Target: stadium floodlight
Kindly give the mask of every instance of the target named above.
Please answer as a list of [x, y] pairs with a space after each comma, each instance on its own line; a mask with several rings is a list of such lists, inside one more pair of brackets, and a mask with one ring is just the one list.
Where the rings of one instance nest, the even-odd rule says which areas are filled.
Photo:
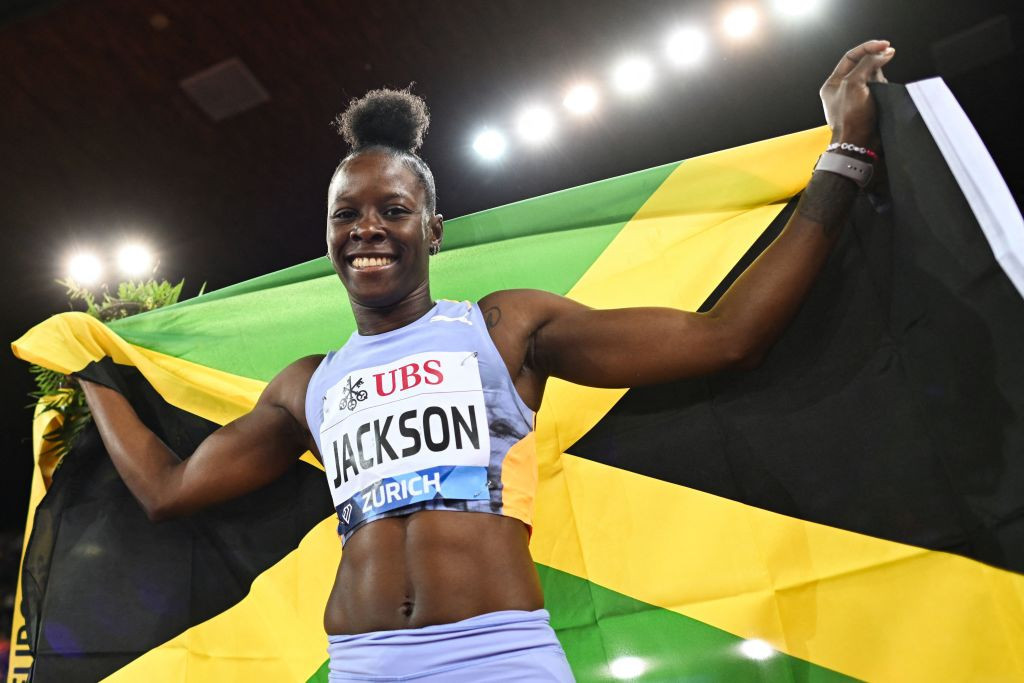
[[793, 18], [801, 18], [817, 12], [820, 8], [821, 4], [820, 0], [775, 0], [773, 4], [776, 10], [782, 15]]
[[653, 81], [654, 71], [650, 61], [641, 57], [634, 56], [625, 58], [616, 65], [613, 71], [613, 83], [618, 90], [625, 94], [638, 94], [648, 89]]
[[563, 105], [572, 113], [576, 115], [584, 115], [592, 113], [596, 108], [599, 99], [597, 91], [594, 87], [588, 84], [579, 84], [570, 88], [567, 92], [563, 100]]
[[478, 134], [474, 140], [473, 145], [473, 150], [485, 160], [495, 160], [501, 157], [504, 153], [506, 149], [506, 141], [504, 136], [496, 130], [492, 129], [485, 129]]
[[129, 243], [122, 246], [117, 253], [117, 263], [121, 272], [130, 277], [138, 277], [152, 273], [154, 264], [152, 252], [142, 244], [136, 243]]
[[531, 105], [522, 110], [517, 120], [517, 131], [522, 139], [527, 142], [533, 144], [541, 143], [549, 139], [554, 131], [555, 121], [553, 114], [547, 108], [537, 105]]
[[742, 655], [752, 660], [761, 661], [771, 658], [776, 653], [770, 644], [763, 640], [759, 639], [749, 639], [742, 641], [739, 645], [739, 649]]
[[69, 278], [77, 284], [87, 286], [97, 284], [102, 276], [103, 269], [102, 262], [93, 252], [83, 251], [73, 255], [68, 259], [67, 266], [67, 274]]
[[666, 42], [666, 53], [670, 62], [678, 66], [688, 66], [698, 63], [704, 56], [707, 50], [708, 42], [706, 34], [695, 26], [686, 26], [673, 31]]
[[725, 33], [730, 37], [736, 39], [742, 39], [749, 38], [755, 31], [758, 27], [760, 22], [760, 16], [756, 8], [750, 5], [741, 5], [733, 8], [726, 13], [723, 18], [722, 27]]

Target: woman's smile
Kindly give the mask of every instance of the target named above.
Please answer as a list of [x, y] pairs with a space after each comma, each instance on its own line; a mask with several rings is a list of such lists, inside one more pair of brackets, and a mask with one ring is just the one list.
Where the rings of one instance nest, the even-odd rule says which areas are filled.
[[361, 271], [375, 271], [382, 270], [391, 266], [397, 261], [396, 257], [388, 255], [382, 256], [364, 256], [360, 255], [349, 258], [349, 263], [354, 270]]

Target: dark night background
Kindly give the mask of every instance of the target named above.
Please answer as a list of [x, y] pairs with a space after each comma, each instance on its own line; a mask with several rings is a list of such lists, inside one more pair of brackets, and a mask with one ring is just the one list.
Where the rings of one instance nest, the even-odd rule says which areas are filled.
[[[110, 254], [125, 237], [139, 237], [157, 249], [161, 277], [186, 280], [185, 297], [193, 296], [202, 282], [214, 289], [317, 257], [324, 252], [324, 190], [344, 146], [329, 124], [350, 98], [374, 87], [414, 85], [431, 107], [433, 124], [421, 154], [436, 172], [440, 212], [452, 217], [572, 186], [823, 124], [818, 88], [846, 49], [868, 38], [888, 38], [898, 51], [886, 74], [891, 81], [908, 82], [942, 74], [977, 127], [1019, 203], [1024, 192], [1024, 157], [1020, 135], [1024, 12], [1016, 2], [886, 2], [882, 0], [821, 0], [821, 11], [799, 20], [786, 20], [761, 1], [763, 24], [753, 39], [731, 44], [716, 28], [729, 1], [408, 0], [290, 2], [248, 1], [7, 0], [0, 5], [0, 219], [4, 338], [9, 342], [50, 314], [67, 309], [66, 296], [53, 279], [63, 276], [65, 256], [78, 245]], [[27, 392], [33, 388], [26, 365], [8, 353], [2, 354], [0, 532], [16, 536], [24, 525], [32, 463]], [[522, 102], [541, 101], [557, 109], [564, 88], [578, 78], [592, 79], [603, 91], [603, 106], [589, 122], [563, 121], [554, 143], [532, 150], [512, 140], [501, 163], [483, 163], [470, 150], [473, 133], [486, 124], [508, 129]], [[233, 56], [241, 60], [269, 93], [269, 101], [215, 123], [181, 90], [181, 80]], [[689, 19], [712, 32], [709, 57], [694, 70], [672, 70], [660, 55], [668, 27]], [[617, 96], [605, 86], [615, 58], [634, 52], [652, 56], [659, 71], [652, 91], [636, 99]], [[4, 569], [0, 594], [15, 572]]]

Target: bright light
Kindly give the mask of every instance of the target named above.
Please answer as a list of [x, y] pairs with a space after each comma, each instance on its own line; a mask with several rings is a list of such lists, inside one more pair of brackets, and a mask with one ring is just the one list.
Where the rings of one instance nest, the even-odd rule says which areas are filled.
[[638, 57], [631, 57], [623, 60], [616, 66], [613, 72], [613, 81], [617, 89], [628, 94], [637, 94], [647, 89], [653, 81], [653, 68], [648, 60]]
[[706, 52], [708, 40], [704, 32], [694, 27], [685, 27], [672, 32], [666, 44], [666, 53], [671, 62], [679, 66], [688, 66], [698, 63]]
[[477, 135], [473, 143], [473, 149], [483, 158], [489, 160], [494, 160], [500, 157], [504, 154], [506, 147], [506, 142], [504, 136], [492, 129], [486, 129]]
[[530, 143], [539, 143], [548, 139], [554, 130], [555, 122], [554, 117], [548, 109], [538, 106], [530, 106], [522, 111], [517, 121], [517, 131], [524, 140]]
[[724, 16], [722, 25], [726, 34], [733, 38], [740, 39], [746, 38], [753, 34], [760, 22], [760, 17], [758, 11], [752, 6], [744, 5], [733, 8]]
[[646, 663], [642, 658], [630, 656], [625, 656], [614, 659], [610, 662], [609, 667], [611, 675], [618, 679], [635, 679], [639, 677], [646, 671], [647, 667]]
[[589, 85], [581, 84], [573, 87], [568, 91], [563, 101], [563, 105], [572, 113], [578, 115], [583, 115], [588, 114], [594, 111], [598, 102], [598, 95], [596, 89]]
[[742, 655], [750, 659], [760, 661], [768, 659], [774, 655], [775, 651], [770, 644], [763, 640], [759, 639], [749, 639], [744, 641], [739, 645], [739, 649]]
[[88, 252], [81, 252], [72, 256], [68, 261], [67, 268], [69, 278], [75, 282], [82, 285], [90, 285], [98, 283], [102, 275], [102, 264], [99, 258], [95, 254]]
[[820, 9], [821, 4], [820, 0], [775, 0], [774, 5], [775, 9], [786, 16], [797, 18], [808, 15]]
[[136, 277], [144, 275], [151, 274], [153, 269], [153, 257], [151, 253], [145, 246], [135, 243], [131, 243], [125, 245], [120, 248], [117, 254], [117, 260], [118, 266], [122, 273], [131, 277]]

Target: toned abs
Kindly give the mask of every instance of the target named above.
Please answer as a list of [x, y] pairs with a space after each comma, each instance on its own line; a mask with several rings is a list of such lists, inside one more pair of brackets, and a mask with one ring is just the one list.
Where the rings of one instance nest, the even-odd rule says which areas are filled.
[[493, 611], [538, 609], [544, 606], [539, 579], [528, 548], [529, 535], [524, 524], [516, 519], [484, 513], [424, 510], [407, 516], [377, 520], [357, 530], [346, 543], [334, 586], [325, 610], [324, 623], [327, 634], [351, 634], [450, 623]]

